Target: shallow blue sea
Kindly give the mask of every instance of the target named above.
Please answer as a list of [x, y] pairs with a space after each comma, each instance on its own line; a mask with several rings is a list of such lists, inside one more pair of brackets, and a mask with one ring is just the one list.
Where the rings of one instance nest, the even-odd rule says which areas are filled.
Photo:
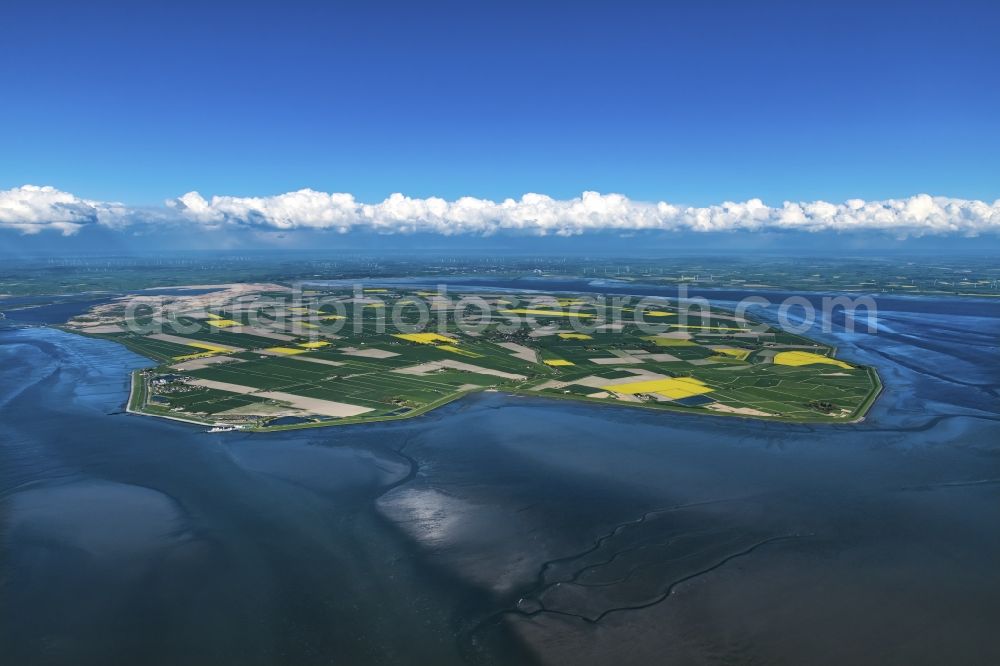
[[42, 327], [0, 330], [0, 652], [3, 664], [354, 664], [541, 663], [1000, 664], [1000, 411], [1000, 304], [927, 298], [879, 299], [878, 334], [817, 331], [849, 360], [877, 366], [887, 388], [866, 420], [856, 425], [818, 427], [705, 416], [688, 416], [493, 394], [473, 396], [411, 421], [262, 435], [206, 432], [190, 425], [123, 414], [129, 370], [149, 363], [117, 345]]

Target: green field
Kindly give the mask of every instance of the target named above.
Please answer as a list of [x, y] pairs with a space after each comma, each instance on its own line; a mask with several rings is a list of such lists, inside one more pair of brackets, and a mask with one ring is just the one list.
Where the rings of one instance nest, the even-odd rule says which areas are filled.
[[[260, 294], [230, 293], [173, 298], [151, 320], [167, 320], [156, 329], [130, 330], [118, 307], [82, 318], [105, 326], [93, 335], [112, 339], [159, 363], [137, 375], [131, 410], [214, 425], [255, 430], [308, 427], [401, 418], [417, 415], [470, 392], [490, 389], [599, 403], [735, 417], [805, 422], [848, 422], [864, 416], [881, 387], [874, 370], [837, 361], [832, 348], [722, 311], [686, 313], [671, 301], [616, 300], [611, 305], [592, 295], [450, 294], [444, 297], [399, 288], [368, 293], [332, 290], [297, 293], [279, 286]], [[635, 319], [636, 310], [647, 313], [642, 320]]]

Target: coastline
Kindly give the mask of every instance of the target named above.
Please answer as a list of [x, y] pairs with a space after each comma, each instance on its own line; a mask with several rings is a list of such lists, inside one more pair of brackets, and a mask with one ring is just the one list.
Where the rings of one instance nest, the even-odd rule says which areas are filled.
[[[873, 387], [869, 394], [851, 414], [841, 419], [817, 418], [813, 419], [778, 416], [762, 416], [720, 411], [711, 411], [682, 405], [611, 402], [574, 394], [541, 394], [528, 388], [508, 387], [501, 389], [481, 387], [454, 393], [431, 403], [422, 405], [404, 414], [369, 417], [360, 416], [310, 422], [269, 426], [239, 427], [237, 431], [263, 433], [399, 421], [417, 417], [471, 394], [486, 391], [498, 391], [512, 395], [581, 402], [615, 408], [624, 407], [642, 408], [648, 411], [657, 411], [709, 417], [713, 416], [779, 423], [837, 426], [862, 423], [884, 388], [877, 369], [868, 365], [858, 365], [866, 370]], [[211, 427], [217, 424], [212, 421], [180, 417], [149, 409], [145, 402], [146, 386], [140, 370], [132, 373], [132, 383], [127, 408], [128, 413], [161, 418], [202, 426]], [[830, 356], [836, 358], [837, 347], [802, 335], [807, 340], [830, 347]], [[65, 331], [85, 336], [87, 331], [66, 327], [60, 327]], [[552, 289], [550, 293], [570, 293]], [[136, 397], [142, 398], [137, 403]]]
[[[8, 413], [11, 424], [37, 436], [100, 480], [160, 490], [191, 510], [184, 524], [164, 524], [163, 549], [148, 555], [149, 565], [172, 575], [150, 581], [157, 605], [145, 626], [154, 640], [167, 633], [157, 618], [186, 627], [193, 609], [206, 606], [228, 621], [246, 609], [245, 586], [273, 579], [299, 603], [321, 589], [334, 606], [317, 606], [304, 631], [328, 652], [350, 646], [339, 633], [326, 644], [332, 626], [359, 615], [353, 604], [379, 614], [384, 599], [417, 596], [428, 588], [408, 588], [396, 563], [430, 563], [413, 571], [418, 582], [440, 571], [485, 591], [468, 624], [543, 598], [550, 608], [591, 617], [624, 605], [638, 605], [685, 574], [671, 564], [675, 557], [703, 547], [698, 572], [742, 549], [730, 537], [753, 543], [784, 534], [816, 533], [697, 579], [658, 604], [631, 616], [644, 637], [635, 645], [651, 661], [691, 657], [677, 648], [691, 621], [725, 648], [735, 625], [772, 661], [801, 662], [809, 657], [760, 628], [764, 621], [801, 633], [822, 628], [821, 638], [837, 646], [845, 634], [870, 635], [847, 619], [831, 625], [822, 621], [877, 589], [893, 613], [912, 613], [914, 623], [960, 616], [964, 626], [987, 637], [990, 607], [962, 595], [988, 581], [995, 554], [981, 529], [996, 514], [994, 484], [954, 485], [997, 476], [982, 466], [995, 423], [963, 416], [941, 420], [969, 401], [968, 390], [893, 365], [893, 360], [871, 362], [892, 382], [872, 424], [833, 428], [729, 420], [659, 417], [643, 412], [591, 408], [578, 402], [503, 393], [472, 395], [423, 419], [337, 431], [271, 432], [259, 437], [206, 437], [205, 430], [135, 419], [106, 419], [123, 400], [134, 407], [142, 395], [141, 376], [126, 388], [123, 373], [141, 372], [147, 361], [93, 336], [73, 335], [43, 345], [54, 356], [81, 369], [62, 374], [61, 394], [42, 384], [37, 395], [52, 396], [53, 420], [64, 419], [60, 432], [37, 427], [25, 401]], [[471, 654], [502, 654], [520, 639], [554, 663], [583, 662], [572, 646], [589, 642], [598, 664], [630, 637], [612, 629], [564, 623], [552, 613], [528, 618], [508, 612], [502, 625], [456, 633], [451, 624], [435, 635]], [[55, 604], [86, 609], [86, 596], [70, 588], [51, 601], [24, 585], [7, 598], [30, 611], [9, 633], [51, 635]], [[186, 545], [189, 534], [248, 556], [238, 562], [266, 562], [268, 568], [240, 570], [205, 553], [192, 568], [186, 551], [174, 562], [167, 555]], [[578, 570], [595, 580], [617, 580], [638, 565], [635, 590], [617, 585], [613, 604], [592, 587], [581, 598], [557, 596]], [[63, 475], [53, 474], [51, 487], [60, 512], [79, 505], [101, 530], [109, 512], [100, 495], [62, 495]], [[74, 384], [100, 378], [97, 409], [65, 411], [60, 405], [74, 394]], [[231, 636], [199, 621], [197, 641], [231, 650], [254, 634]], [[969, 636], [965, 629], [926, 636], [934, 660]], [[949, 607], [914, 602], [909, 590], [929, 579]], [[912, 410], [913, 382], [951, 402]], [[349, 546], [384, 525], [393, 540], [361, 551]], [[73, 568], [73, 560], [49, 560], [46, 572], [75, 571], [82, 581], [94, 581], [91, 570]], [[902, 562], [903, 577], [879, 588], [884, 562]], [[133, 583], [109, 553], [106, 568], [126, 592]], [[261, 604], [260, 622], [281, 622], [287, 608]], [[365, 631], [402, 645], [393, 621]], [[390, 451], [400, 450], [418, 462], [420, 473], [412, 477]], [[955, 541], [969, 545], [970, 558], [955, 568], [951, 550]], [[25, 538], [11, 546], [20, 557], [34, 557], [35, 541]], [[120, 605], [97, 616], [105, 623], [133, 614]], [[422, 606], [411, 617], [418, 632], [429, 633]], [[879, 623], [882, 611], [862, 606], [864, 624]], [[459, 587], [444, 607], [453, 610], [470, 594]], [[170, 596], [177, 580], [185, 581], [192, 597]], [[93, 349], [127, 361], [123, 367], [102, 361]], [[138, 513], [134, 525], [156, 524], [156, 516]], [[183, 647], [170, 643], [168, 656], [184, 661]], [[139, 511], [143, 504], [117, 501], [111, 507]], [[913, 320], [913, 330], [934, 341], [925, 324]], [[354, 580], [378, 580], [380, 595]], [[706, 596], [726, 613], [701, 607]], [[212, 584], [232, 574], [232, 589]], [[88, 369], [95, 361], [107, 370], [100, 377]], [[902, 626], [892, 640], [913, 640]], [[330, 520], [337, 511], [361, 518]], [[841, 349], [851, 357], [855, 348], [845, 339]], [[789, 602], [799, 609], [792, 617], [782, 610]], [[385, 543], [408, 549], [387, 554]], [[371, 623], [366, 613], [350, 629]], [[118, 638], [101, 633], [111, 650]], [[431, 655], [426, 663], [452, 663]], [[50, 451], [33, 443], [25, 451]]]

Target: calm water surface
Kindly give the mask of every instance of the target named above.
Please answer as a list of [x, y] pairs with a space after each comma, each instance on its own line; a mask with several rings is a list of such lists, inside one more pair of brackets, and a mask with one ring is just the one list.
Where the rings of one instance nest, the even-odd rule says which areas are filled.
[[0, 654], [5, 664], [360, 664], [541, 663], [1000, 664], [1000, 361], [1000, 305], [907, 298], [880, 300], [879, 335], [833, 333], [826, 336], [846, 359], [878, 366], [887, 389], [867, 420], [854, 426], [815, 427], [682, 415], [489, 394], [469, 398], [405, 422], [261, 435], [210, 433], [188, 425], [122, 414], [129, 370], [149, 363], [117, 345], [44, 328], [0, 330]]

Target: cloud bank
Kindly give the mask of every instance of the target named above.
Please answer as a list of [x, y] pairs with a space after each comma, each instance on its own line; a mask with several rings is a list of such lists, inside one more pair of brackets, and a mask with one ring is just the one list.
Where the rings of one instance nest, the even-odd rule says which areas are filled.
[[44, 230], [55, 230], [67, 235], [72, 235], [87, 225], [98, 224], [110, 227], [119, 227], [133, 221], [134, 215], [128, 208], [120, 204], [87, 200], [48, 186], [25, 185], [14, 189], [0, 191], [0, 228], [14, 229], [26, 234], [34, 234]]
[[700, 207], [681, 206], [663, 202], [634, 201], [622, 195], [585, 192], [578, 198], [559, 200], [538, 193], [498, 202], [466, 196], [452, 201], [434, 197], [421, 199], [394, 194], [378, 204], [359, 203], [352, 194], [320, 192], [308, 189], [267, 197], [203, 196], [194, 191], [166, 201], [162, 208], [135, 208], [116, 203], [87, 200], [51, 187], [27, 185], [0, 192], [0, 227], [31, 234], [52, 230], [69, 236], [90, 225], [117, 228], [157, 225], [187, 225], [212, 229], [253, 229], [259, 231], [329, 230], [335, 232], [367, 231], [383, 234], [491, 235], [496, 234], [555, 235], [569, 236], [594, 232], [686, 231], [690, 232], [777, 231], [834, 232], [885, 232], [901, 237], [945, 234], [971, 236], [1000, 232], [1000, 203], [919, 194], [908, 198], [873, 201], [854, 199], [838, 204], [825, 202], [786, 202], [780, 207], [767, 206], [759, 199]]

